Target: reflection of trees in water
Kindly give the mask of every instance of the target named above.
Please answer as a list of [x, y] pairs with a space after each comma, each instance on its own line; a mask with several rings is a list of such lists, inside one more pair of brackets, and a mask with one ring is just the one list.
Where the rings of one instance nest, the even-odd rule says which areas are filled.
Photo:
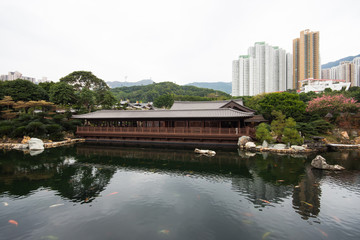
[[99, 194], [103, 191], [110, 181], [116, 169], [102, 168], [91, 166], [80, 166], [76, 165], [74, 166], [70, 166], [66, 168], [63, 168], [59, 171], [57, 173], [52, 180], [51, 188], [58, 191], [62, 196], [72, 200], [72, 201], [79, 202], [83, 201], [86, 202], [90, 202]]
[[247, 196], [248, 200], [256, 204], [261, 204], [260, 199], [266, 200], [272, 203], [275, 203], [283, 201], [281, 199], [285, 198], [291, 195], [292, 186], [289, 186], [276, 184], [264, 181], [264, 179], [258, 176], [256, 172], [252, 172], [252, 178], [232, 178], [232, 185], [234, 190], [242, 193]]
[[294, 190], [293, 195], [293, 206], [297, 213], [301, 215], [303, 219], [307, 219], [310, 217], [314, 217], [318, 215], [320, 211], [320, 202], [321, 190], [319, 186], [320, 178], [316, 176], [317, 172], [321, 172], [321, 170], [312, 169], [311, 165], [306, 165], [306, 173], [301, 180], [298, 185]]
[[106, 187], [115, 171], [114, 169], [100, 169], [90, 166], [76, 166], [70, 165], [76, 158], [75, 147], [65, 147], [61, 148], [47, 150], [40, 155], [33, 157], [18, 151], [12, 151], [4, 153], [0, 157], [1, 162], [0, 167], [0, 194], [5, 193], [14, 197], [21, 197], [26, 196], [41, 187], [50, 188], [59, 192], [62, 196], [75, 201], [90, 201]]

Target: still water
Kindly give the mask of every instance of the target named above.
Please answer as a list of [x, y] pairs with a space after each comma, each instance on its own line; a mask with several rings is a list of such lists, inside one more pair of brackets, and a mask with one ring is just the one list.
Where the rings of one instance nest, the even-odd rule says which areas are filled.
[[356, 239], [360, 239], [360, 151], [322, 153], [329, 163], [343, 165], [348, 170], [341, 172], [331, 172], [312, 169], [309, 164], [316, 155], [302, 156], [293, 156], [269, 154], [252, 154], [234, 150], [217, 150], [216, 156], [211, 158], [197, 155], [190, 149], [175, 149], [114, 146], [97, 146], [85, 144], [45, 150], [42, 154], [35, 156], [16, 151], [0, 152], [0, 239], [194, 239]]

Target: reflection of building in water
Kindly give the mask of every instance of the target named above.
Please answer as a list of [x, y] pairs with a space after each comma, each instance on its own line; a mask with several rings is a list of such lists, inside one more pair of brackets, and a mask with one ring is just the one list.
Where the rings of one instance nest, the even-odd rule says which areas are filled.
[[297, 213], [301, 215], [303, 219], [308, 219], [309, 217], [313, 217], [318, 215], [320, 211], [320, 202], [321, 190], [319, 186], [319, 179], [313, 174], [321, 170], [313, 170], [309, 164], [306, 168], [306, 174], [300, 182], [297, 188], [294, 189], [293, 196], [293, 206]]

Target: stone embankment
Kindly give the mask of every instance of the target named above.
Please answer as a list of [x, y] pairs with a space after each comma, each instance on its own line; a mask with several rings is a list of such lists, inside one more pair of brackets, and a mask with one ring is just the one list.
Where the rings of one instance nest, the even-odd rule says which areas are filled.
[[270, 144], [265, 141], [260, 145], [257, 146], [250, 137], [246, 136], [241, 136], [238, 141], [238, 145], [240, 149], [244, 149], [249, 151], [266, 152], [270, 152], [286, 154], [309, 153], [315, 152], [318, 150], [309, 148], [305, 145], [300, 146], [296, 145], [286, 146], [288, 145], [282, 144]]
[[[85, 142], [85, 139], [65, 139], [67, 140], [56, 142], [47, 142], [43, 144], [44, 148], [51, 148], [63, 146], [70, 145], [77, 143]], [[0, 149], [5, 149], [9, 150], [12, 149], [16, 149], [18, 150], [25, 149], [29, 148], [23, 143], [0, 143]]]

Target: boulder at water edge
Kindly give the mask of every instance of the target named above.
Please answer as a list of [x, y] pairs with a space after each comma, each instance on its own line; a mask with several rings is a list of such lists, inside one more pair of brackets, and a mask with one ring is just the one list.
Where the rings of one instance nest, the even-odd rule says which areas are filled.
[[329, 170], [344, 170], [345, 168], [339, 165], [331, 165], [327, 164], [326, 160], [322, 156], [318, 155], [312, 160], [311, 165], [311, 166], [318, 169]]
[[30, 151], [35, 150], [44, 150], [44, 144], [42, 140], [37, 138], [31, 138], [28, 142], [29, 146], [29, 149]]
[[245, 148], [249, 149], [250, 148], [256, 148], [256, 146], [254, 142], [248, 142], [245, 144]]
[[286, 145], [284, 144], [276, 144], [272, 147], [275, 149], [279, 150], [286, 149]]
[[265, 140], [264, 140], [262, 144], [262, 148], [268, 148], [269, 146], [268, 142]]
[[245, 146], [245, 144], [251, 141], [252, 141], [251, 137], [247, 136], [242, 136], [240, 137], [239, 137], [238, 141], [238, 145], [240, 148]]
[[304, 151], [305, 149], [303, 146], [293, 145], [290, 147], [296, 151]]

